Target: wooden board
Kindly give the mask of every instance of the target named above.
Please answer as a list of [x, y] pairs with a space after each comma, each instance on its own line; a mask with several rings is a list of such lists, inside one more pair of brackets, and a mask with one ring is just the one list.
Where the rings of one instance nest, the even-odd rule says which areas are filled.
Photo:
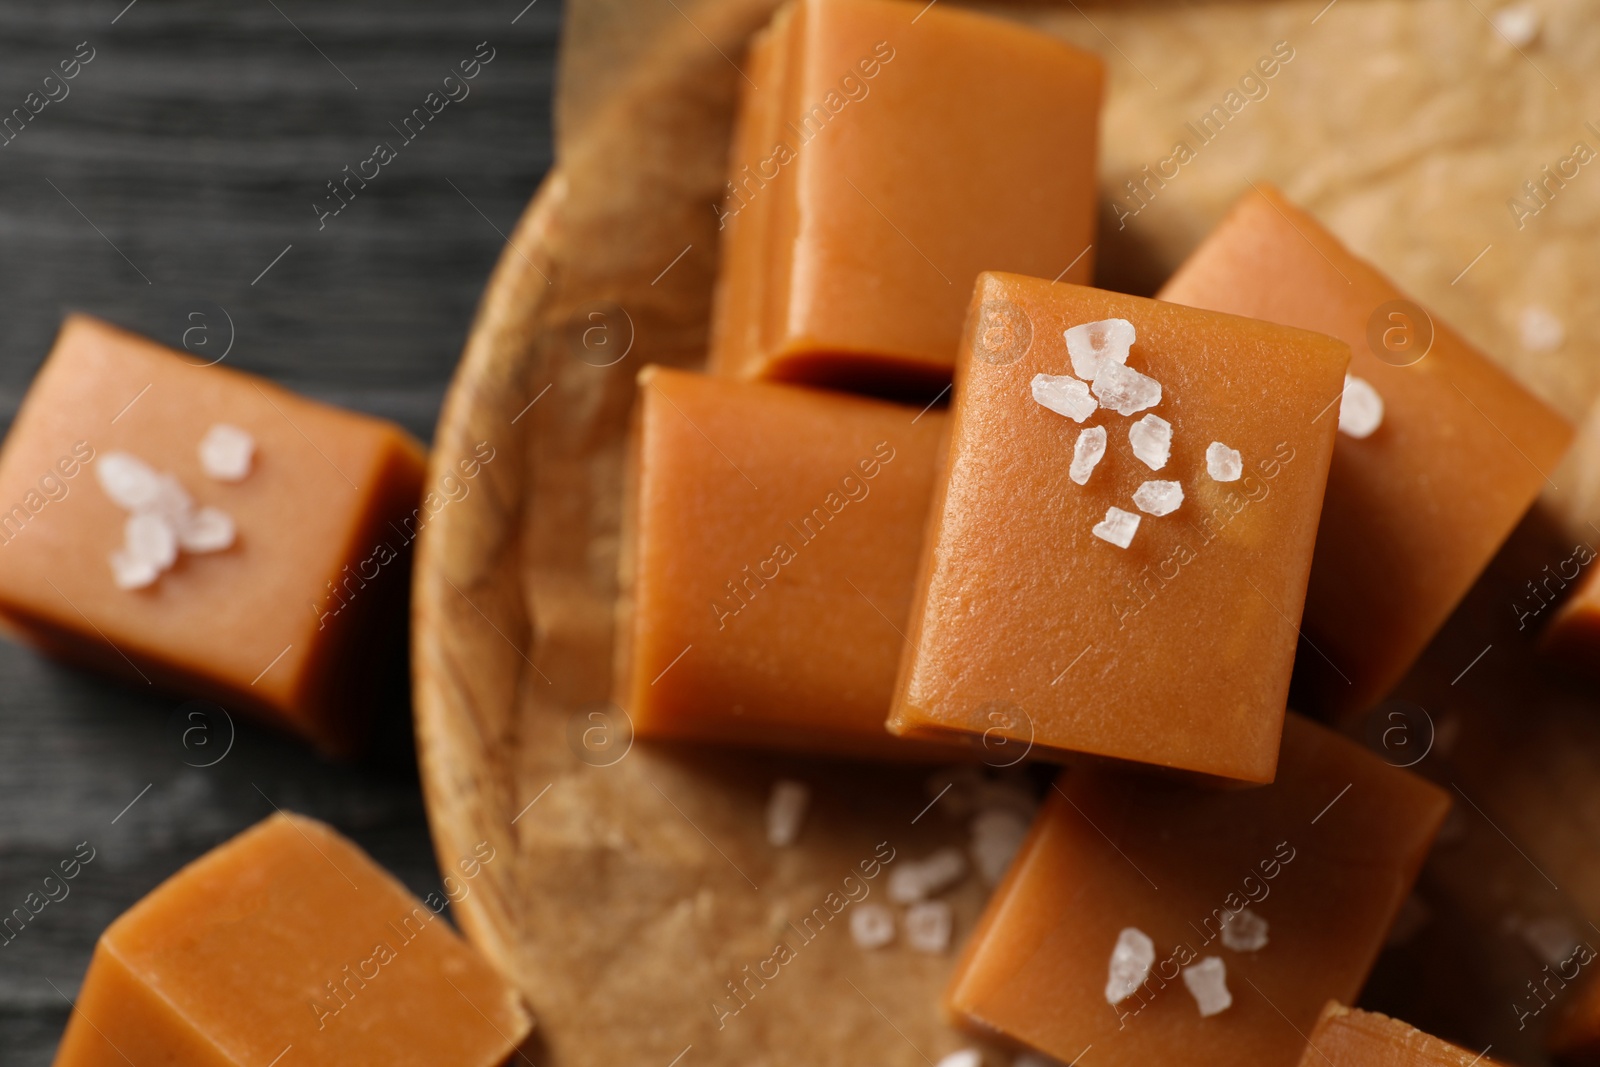
[[[700, 364], [716, 257], [715, 213], [744, 41], [770, 5], [750, 0], [671, 4], [613, 0], [571, 6], [560, 163], [519, 226], [491, 281], [436, 436], [436, 477], [486, 442], [511, 459], [489, 469], [489, 491], [444, 511], [422, 540], [413, 611], [417, 721], [431, 822], [442, 859], [485, 836], [515, 857], [459, 910], [469, 934], [517, 977], [542, 1022], [538, 1063], [923, 1063], [963, 1042], [936, 1010], [949, 959], [856, 951], [842, 929], [829, 929], [728, 1018], [716, 1005], [810, 908], [880, 841], [904, 855], [961, 840], [959, 822], [914, 818], [926, 800], [920, 775], [868, 765], [797, 763], [764, 755], [627, 744], [626, 722], [608, 705], [623, 433], [639, 366]], [[1033, 6], [1009, 12], [1105, 54], [1112, 74], [1103, 130], [1100, 284], [1150, 293], [1251, 179], [1273, 180], [1565, 412], [1581, 414], [1600, 381], [1586, 350], [1600, 332], [1593, 247], [1600, 181], [1585, 174], [1518, 232], [1504, 203], [1544, 161], [1567, 151], [1600, 100], [1589, 70], [1600, 39], [1576, 3], [1549, 0], [1539, 43], [1510, 49], [1474, 3], [1443, 0]], [[1382, 963], [1368, 994], [1373, 1004], [1513, 1061], [1538, 1063], [1537, 1025], [1519, 1029], [1512, 999], [1542, 963], [1528, 950], [1527, 922], [1564, 923], [1579, 937], [1600, 908], [1600, 884], [1587, 823], [1600, 744], [1589, 687], [1538, 665], [1527, 633], [1510, 629], [1509, 596], [1565, 543], [1546, 521], [1529, 521], [1403, 690], [1422, 711], [1389, 706], [1351, 727], [1399, 764], [1429, 742], [1416, 768], [1450, 785], [1463, 812], [1429, 867], [1420, 895], [1429, 920]], [[1281, 40], [1294, 60], [1130, 220], [1119, 192]], [[818, 796], [799, 847], [778, 854], [763, 843], [765, 789], [780, 774], [809, 779]], [[1565, 339], [1553, 349], [1521, 323], [1531, 305], [1562, 323]], [[967, 933], [983, 892], [970, 882], [957, 898], [958, 936]], [[1412, 745], [1384, 727], [1403, 709]]]

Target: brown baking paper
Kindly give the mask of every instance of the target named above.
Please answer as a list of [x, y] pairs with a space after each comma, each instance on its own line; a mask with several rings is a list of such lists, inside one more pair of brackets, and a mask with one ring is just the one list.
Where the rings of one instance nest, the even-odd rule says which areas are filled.
[[[520, 983], [541, 1024], [529, 1061], [557, 1065], [928, 1064], [971, 1041], [941, 1020], [937, 1001], [955, 956], [856, 948], [847, 931], [850, 903], [809, 939], [797, 926], [841, 894], [882, 902], [888, 870], [866, 879], [861, 864], [892, 853], [896, 863], [966, 839], [964, 822], [929, 804], [928, 771], [634, 743], [610, 697], [624, 439], [637, 369], [651, 362], [693, 367], [702, 363], [717, 250], [716, 214], [746, 39], [770, 14], [770, 0], [568, 0], [558, 111], [558, 161], [492, 277], [437, 432], [433, 480], [480, 458], [470, 493], [439, 507], [422, 534], [413, 613], [418, 739], [433, 831], [462, 927]], [[1175, 4], [1128, 2], [996, 9], [1101, 53], [1110, 73], [1103, 124], [1100, 285], [1151, 293], [1251, 180], [1272, 180], [1561, 411], [1580, 415], [1600, 385], [1596, 362], [1600, 160], [1535, 202], [1522, 186], [1600, 139], [1584, 122], [1600, 115], [1600, 25], [1578, 0], [1536, 0], [1537, 39], [1513, 48], [1492, 26], [1487, 0], [1358, 0]], [[1529, 919], [1552, 918], [1600, 945], [1585, 917], [1600, 912], [1598, 710], [1584, 686], [1533, 666], [1529, 634], [1512, 627], [1511, 597], [1564, 538], [1541, 520], [1529, 522], [1407, 685], [1413, 736], [1429, 753], [1416, 767], [1453, 787], [1463, 819], [1424, 876], [1421, 926], [1380, 965], [1372, 995], [1410, 1021], [1525, 1063], [1538, 1062], [1536, 1025], [1519, 1029], [1510, 998], [1539, 967], [1522, 933]], [[766, 844], [763, 807], [774, 778], [806, 780], [815, 796], [798, 843], [781, 851]], [[1175, 146], [1274, 48], [1293, 56], [1174, 171]], [[952, 893], [957, 943], [970, 933], [987, 890], [973, 877]], [[486, 839], [497, 855], [470, 879], [456, 869]], [[1401, 763], [1413, 754], [1379, 733], [1376, 745]], [[1461, 679], [1450, 680], [1485, 643], [1493, 647]], [[1130, 201], [1126, 184], [1167, 173]]]

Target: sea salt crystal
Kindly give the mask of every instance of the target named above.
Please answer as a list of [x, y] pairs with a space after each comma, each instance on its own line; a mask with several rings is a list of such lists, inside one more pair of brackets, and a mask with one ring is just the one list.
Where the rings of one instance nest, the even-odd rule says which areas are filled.
[[226, 482], [239, 482], [249, 475], [252, 466], [255, 444], [253, 437], [246, 431], [236, 426], [220, 423], [211, 426], [199, 442], [199, 456], [202, 468], [213, 479]]
[[1530, 305], [1522, 310], [1518, 322], [1522, 347], [1531, 352], [1548, 352], [1560, 348], [1566, 339], [1566, 332], [1561, 320], [1546, 308], [1536, 305]]
[[970, 848], [975, 866], [986, 884], [993, 886], [999, 882], [1024, 840], [1029, 830], [1029, 820], [1013, 811], [1001, 807], [979, 812], [970, 823]]
[[930, 954], [940, 954], [946, 951], [950, 943], [953, 924], [953, 914], [950, 905], [943, 901], [926, 901], [912, 905], [907, 911], [904, 918], [905, 937], [908, 946], [918, 951]]
[[1113, 506], [1108, 508], [1105, 518], [1092, 528], [1092, 533], [1099, 538], [1125, 549], [1130, 545], [1140, 522], [1140, 516]]
[[1222, 958], [1211, 956], [1183, 969], [1182, 975], [1185, 984], [1196, 1001], [1201, 1017], [1209, 1017], [1220, 1013], [1232, 1005], [1232, 998], [1226, 986], [1226, 968]]
[[1363, 439], [1371, 435], [1381, 424], [1384, 413], [1384, 405], [1381, 397], [1371, 385], [1363, 379], [1346, 374], [1337, 430], [1354, 438]]
[[1145, 482], [1132, 494], [1132, 498], [1138, 508], [1145, 513], [1158, 517], [1166, 515], [1178, 509], [1185, 497], [1180, 482], [1165, 480], [1152, 480]]
[[1241, 454], [1238, 450], [1230, 448], [1221, 442], [1214, 441], [1207, 446], [1206, 457], [1207, 472], [1214, 481], [1221, 482], [1237, 481], [1242, 475], [1243, 466]]
[[982, 1056], [978, 1050], [971, 1048], [964, 1048], [951, 1053], [941, 1058], [935, 1067], [982, 1067]]
[[236, 536], [236, 527], [233, 519], [226, 513], [214, 507], [207, 506], [183, 518], [176, 526], [179, 544], [184, 551], [199, 554], [222, 551], [232, 546]]
[[1152, 470], [1158, 470], [1165, 466], [1170, 456], [1172, 428], [1169, 422], [1153, 414], [1148, 414], [1130, 426], [1128, 436], [1135, 456]]
[[1080, 432], [1074, 447], [1074, 454], [1069, 470], [1069, 476], [1075, 484], [1084, 485], [1105, 453], [1107, 445], [1107, 433], [1104, 427], [1088, 427]]
[[1115, 1006], [1140, 987], [1147, 979], [1155, 958], [1154, 944], [1150, 937], [1136, 927], [1128, 927], [1121, 930], [1111, 955], [1105, 996], [1109, 1004]]
[[115, 585], [121, 590], [134, 590], [148, 587], [156, 581], [160, 573], [159, 569], [147, 560], [134, 556], [125, 549], [119, 549], [109, 554]]
[[104, 454], [94, 466], [99, 483], [108, 497], [123, 509], [131, 511], [146, 507], [156, 500], [161, 490], [158, 473], [138, 458], [126, 452], [112, 451]]
[[1012, 1060], [1011, 1067], [1062, 1067], [1061, 1062], [1037, 1052], [1029, 1051], [1019, 1055]]
[[1539, 35], [1541, 27], [1540, 14], [1532, 4], [1526, 2], [1513, 4], [1498, 10], [1491, 16], [1491, 22], [1498, 33], [1515, 48], [1523, 48], [1533, 43]]
[[787, 847], [796, 840], [808, 806], [810, 797], [809, 787], [802, 782], [781, 779], [774, 782], [766, 810], [767, 841], [774, 847]]
[[1221, 940], [1227, 948], [1241, 952], [1255, 952], [1268, 945], [1268, 922], [1248, 908], [1244, 908], [1239, 911], [1225, 914], [1220, 925]]
[[921, 861], [904, 861], [891, 872], [887, 890], [890, 901], [901, 904], [908, 904], [923, 900], [954, 883], [966, 873], [967, 865], [964, 855], [953, 846], [936, 851]]
[[1158, 381], [1122, 364], [1105, 362], [1093, 382], [1091, 390], [1102, 406], [1126, 416], [1156, 405], [1162, 400], [1162, 388]]
[[1126, 319], [1114, 318], [1077, 325], [1063, 332], [1073, 368], [1079, 377], [1093, 381], [1108, 363], [1125, 364], [1136, 335], [1134, 325]]
[[1034, 376], [1031, 383], [1031, 393], [1036, 402], [1050, 410], [1081, 423], [1097, 409], [1098, 405], [1086, 383], [1068, 375], [1050, 375], [1041, 373]]
[[892, 941], [895, 933], [894, 913], [889, 907], [874, 902], [855, 905], [850, 918], [850, 929], [852, 938], [857, 946], [866, 949], [880, 948]]
[[177, 535], [171, 523], [164, 516], [150, 512], [142, 512], [129, 517], [124, 524], [124, 549], [133, 559], [145, 561], [160, 571], [170, 568], [176, 560], [178, 549]]
[[138, 510], [151, 512], [162, 516], [176, 525], [190, 515], [194, 506], [193, 499], [177, 478], [169, 472], [160, 472], [156, 479], [156, 491], [152, 500]]

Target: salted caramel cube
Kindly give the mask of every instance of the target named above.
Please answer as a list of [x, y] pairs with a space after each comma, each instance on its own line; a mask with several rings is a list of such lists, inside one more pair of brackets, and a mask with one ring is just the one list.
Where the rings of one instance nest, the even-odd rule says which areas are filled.
[[[1084, 752], [1240, 782], [1271, 782], [1335, 420], [1317, 416], [1339, 389], [1349, 352], [1342, 342], [1304, 331], [1066, 284], [986, 272], [978, 281], [958, 366], [946, 475], [934, 501], [890, 729], [905, 736], [963, 735], [1014, 739], [1048, 759]], [[1039, 400], [1036, 378], [1090, 375], [1091, 412], [1079, 418]], [[1219, 481], [1207, 458], [1216, 443], [1238, 452], [1244, 475]], [[1084, 465], [1083, 436], [1097, 428], [1102, 458]]]
[[890, 0], [796, 0], [755, 41], [735, 135], [726, 201], [720, 212], [724, 261], [713, 319], [711, 365], [718, 374], [876, 388], [939, 386], [949, 380], [969, 288], [979, 270], [1001, 269], [1085, 282], [1092, 276], [1098, 124], [1104, 69], [1098, 57], [1009, 21], [944, 7]]
[[[1352, 351], [1350, 374], [1381, 398], [1381, 421], [1364, 436], [1338, 435], [1317, 539], [1303, 622], [1306, 645], [1296, 669], [1296, 697], [1330, 715], [1364, 710], [1377, 702], [1400, 680], [1527, 510], [1571, 440], [1572, 426], [1436, 317], [1430, 314], [1278, 191], [1264, 185], [1241, 199], [1161, 291], [1160, 299], [1316, 330], [1347, 341]], [[1369, 397], [1362, 427], [1371, 426]]]
[[[1325, 1002], [1356, 996], [1449, 808], [1448, 795], [1418, 776], [1390, 766], [1342, 736], [1291, 713], [1285, 723], [1278, 781], [1259, 789], [1220, 791], [1103, 766], [1070, 769], [1058, 778], [1028, 838], [976, 928], [947, 990], [947, 1006], [965, 1024], [1019, 1041], [1069, 1063], [1092, 1044], [1094, 1062], [1105, 1067], [1142, 1067], [1154, 1063], [1293, 1067]], [[1221, 970], [1230, 1002], [1202, 1000], [1196, 986], [1214, 996]]]
[[[506, 1060], [533, 1025], [515, 989], [455, 933], [441, 914], [444, 897], [419, 901], [361, 850], [321, 822], [280, 813], [225, 843], [175, 874], [105, 929], [97, 945], [54, 1063], [56, 1067], [174, 1064], [213, 1067], [291, 1063], [312, 1067], [358, 1064], [412, 1064], [433, 1067], [494, 1067]], [[462, 869], [479, 873], [496, 855], [486, 842]]]
[[1299, 1061], [1299, 1067], [1499, 1067], [1497, 1061], [1420, 1031], [1406, 1023], [1378, 1013], [1357, 1010], [1330, 1000], [1309, 1036], [1307, 1047]]
[[623, 592], [616, 692], [638, 735], [864, 755], [905, 756], [929, 749], [891, 737], [883, 728], [904, 636], [916, 562], [932, 491], [936, 451], [946, 418], [942, 412], [785, 385], [745, 383], [650, 366], [641, 372], [623, 548]]
[[70, 316], [23, 402], [0, 456], [0, 617], [45, 650], [128, 681], [200, 696], [287, 727], [334, 754], [350, 753], [360, 742], [371, 702], [373, 657], [392, 653], [403, 637], [393, 622], [404, 619], [411, 541], [416, 536], [424, 453], [408, 435], [390, 423], [309, 400], [254, 376], [202, 362], [85, 316]]

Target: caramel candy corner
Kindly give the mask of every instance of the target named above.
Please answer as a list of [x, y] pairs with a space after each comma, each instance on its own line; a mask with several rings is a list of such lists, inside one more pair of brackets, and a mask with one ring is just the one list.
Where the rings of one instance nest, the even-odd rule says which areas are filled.
[[[16, 416], [0, 457], [0, 615], [21, 635], [51, 653], [130, 681], [203, 697], [284, 725], [334, 755], [351, 754], [362, 742], [372, 705], [370, 667], [400, 644], [425, 454], [412, 438], [394, 424], [308, 400], [258, 377], [199, 361], [84, 315], [69, 316]], [[175, 564], [145, 588], [118, 588], [109, 557], [123, 546], [127, 512], [99, 484], [105, 457], [119, 451], [174, 476], [198, 508], [216, 508], [234, 520], [234, 542], [221, 552], [179, 552]], [[248, 474], [235, 482], [209, 475], [199, 455], [199, 443], [217, 423], [238, 427], [254, 439], [255, 450]]]
[[1303, 626], [1306, 642], [1296, 666], [1296, 699], [1315, 703], [1317, 711], [1338, 715], [1370, 708], [1395, 685], [1441, 626], [1543, 488], [1574, 434], [1571, 424], [1403, 292], [1275, 189], [1262, 185], [1244, 195], [1158, 294], [1162, 299], [1319, 331], [1346, 341], [1352, 350], [1349, 373], [1373, 386], [1384, 405], [1381, 423], [1366, 438], [1338, 435], [1307, 593]]
[[[1349, 349], [1340, 341], [1305, 331], [1096, 289], [987, 272], [976, 285], [952, 403], [947, 475], [934, 500], [889, 729], [904, 736], [997, 735], [1035, 748], [1044, 757], [1083, 752], [1233, 782], [1272, 781], [1314, 534], [1333, 442], [1334, 419], [1319, 416], [1339, 394]], [[1110, 319], [1124, 320], [1136, 334], [1125, 367], [1159, 383], [1160, 397], [1129, 416], [1109, 390], [1106, 403], [1076, 421], [1036, 399], [1040, 376], [1070, 379], [1076, 369], [1064, 337], [1066, 330]], [[1102, 433], [1103, 456], [1080, 485], [1072, 474], [1084, 434]], [[1175, 482], [1182, 491], [1176, 510], [1147, 511], [1143, 493]], [[1157, 468], [1137, 455], [1139, 433], [1159, 433], [1171, 448]], [[1139, 523], [1125, 546], [1101, 536], [1114, 511]], [[1214, 444], [1229, 451], [1234, 469], [1213, 471]]]
[[1299, 1063], [1299, 1067], [1487, 1067], [1497, 1067], [1499, 1062], [1423, 1032], [1403, 1022], [1378, 1013], [1350, 1008], [1331, 1000], [1324, 1008]]
[[979, 271], [997, 269], [1084, 282], [1091, 278], [1096, 207], [1095, 165], [1105, 64], [1093, 54], [999, 17], [899, 0], [796, 0], [754, 41], [734, 139], [726, 202], [720, 214], [725, 260], [714, 307], [710, 366], [721, 375], [809, 382], [879, 391], [935, 391], [949, 380], [970, 286]]
[[[505, 1061], [533, 1026], [516, 990], [455, 933], [433, 905], [418, 900], [353, 844], [319, 821], [278, 813], [180, 870], [110, 925], [100, 938], [54, 1062], [56, 1067], [116, 1067], [173, 1064], [213, 1067], [291, 1063], [305, 1067], [382, 1064], [436, 1067], [493, 1067]], [[477, 862], [494, 862], [492, 847]]]
[[902, 647], [916, 565], [945, 417], [943, 412], [788, 385], [736, 381], [651, 366], [639, 374], [623, 528], [615, 693], [638, 735], [884, 758], [951, 758], [951, 748], [896, 739], [883, 728]]
[[[1294, 1067], [1327, 1000], [1349, 1001], [1359, 992], [1449, 808], [1450, 796], [1431, 783], [1384, 761], [1328, 729], [1292, 713], [1286, 718], [1278, 780], [1260, 789], [1217, 791], [1100, 766], [1073, 768], [1061, 776], [967, 945], [946, 992], [946, 1009], [967, 1026], [1018, 1041], [1070, 1063], [1090, 1044], [1098, 1067], [1137, 1067], [1176, 1061], [1198, 1067]], [[1110, 1001], [1113, 951], [1128, 928], [1149, 939], [1149, 968]], [[1205, 1016], [1187, 971], [1215, 957], [1232, 1003]]]

